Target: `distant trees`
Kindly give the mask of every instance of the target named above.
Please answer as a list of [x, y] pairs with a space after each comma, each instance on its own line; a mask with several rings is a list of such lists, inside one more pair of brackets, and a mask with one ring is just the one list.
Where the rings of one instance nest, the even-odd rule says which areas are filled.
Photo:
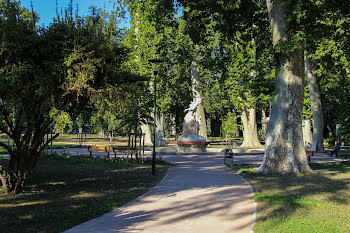
[[[256, 108], [264, 108], [266, 95], [272, 92], [271, 84], [272, 73], [274, 72], [272, 54], [272, 44], [270, 41], [266, 8], [262, 1], [243, 2], [223, 1], [219, 2], [213, 1], [199, 2], [189, 0], [179, 1], [184, 5], [185, 9], [184, 17], [188, 24], [189, 32], [191, 38], [201, 44], [203, 51], [201, 55], [200, 61], [203, 79], [202, 90], [205, 97], [204, 102], [208, 116], [213, 111], [215, 106], [221, 106], [225, 108], [215, 109], [214, 120], [220, 113], [219, 120], [227, 118], [226, 114], [230, 114], [234, 113], [241, 117], [241, 124], [243, 124], [243, 129], [244, 141], [242, 146], [259, 146]], [[215, 96], [209, 95], [214, 91], [210, 88], [215, 88]], [[217, 99], [222, 96], [225, 99]]]

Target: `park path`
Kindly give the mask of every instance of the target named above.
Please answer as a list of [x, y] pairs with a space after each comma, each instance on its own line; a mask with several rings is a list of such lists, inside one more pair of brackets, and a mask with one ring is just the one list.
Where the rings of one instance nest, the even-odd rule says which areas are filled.
[[167, 175], [159, 184], [146, 194], [127, 204], [111, 212], [70, 229], [65, 233], [112, 232], [141, 232], [158, 233], [213, 232], [249, 232], [255, 220], [255, 213], [256, 209], [254, 201], [250, 199], [253, 195], [250, 186], [246, 181], [224, 165], [222, 156], [167, 155], [162, 158], [177, 165], [170, 168]]

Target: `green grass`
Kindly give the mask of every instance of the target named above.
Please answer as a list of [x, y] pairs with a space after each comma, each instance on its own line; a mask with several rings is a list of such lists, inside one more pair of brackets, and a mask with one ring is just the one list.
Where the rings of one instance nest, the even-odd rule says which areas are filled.
[[253, 198], [258, 204], [258, 212], [257, 221], [253, 229], [255, 233], [262, 232], [350, 232], [350, 165], [342, 164], [318, 164], [312, 165], [314, 172], [310, 173], [278, 175], [264, 175], [256, 173], [257, 165], [232, 165], [231, 167], [247, 180], [253, 187], [255, 194]]
[[0, 154], [7, 154], [8, 153], [7, 150], [2, 147], [0, 147]]
[[[65, 230], [115, 209], [143, 194], [155, 185], [165, 174], [169, 164], [162, 161], [158, 161], [157, 170], [157, 174], [154, 178], [151, 174], [151, 165], [150, 161], [140, 164], [133, 162], [127, 162], [122, 159], [113, 160], [99, 159], [95, 159], [65, 155], [54, 155], [43, 158], [38, 167], [33, 174], [27, 184], [24, 193], [17, 196], [4, 196], [0, 188], [0, 232], [61, 232]], [[7, 159], [3, 158], [0, 164], [5, 164]]]

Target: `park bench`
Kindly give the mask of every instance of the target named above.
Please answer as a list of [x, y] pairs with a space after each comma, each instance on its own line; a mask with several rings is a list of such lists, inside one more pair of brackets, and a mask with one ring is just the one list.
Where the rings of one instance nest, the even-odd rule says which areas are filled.
[[[226, 164], [226, 159], [231, 159], [231, 163], [233, 163], [234, 156], [241, 155], [261, 155], [265, 153], [261, 152], [251, 152], [235, 153], [230, 149], [225, 149], [221, 152], [224, 152], [224, 164]], [[315, 152], [315, 150], [306, 150], [306, 153], [308, 157], [308, 162], [310, 162], [310, 156], [313, 156]]]
[[308, 158], [308, 162], [309, 164], [311, 160], [311, 156], [313, 156], [315, 152], [315, 150], [306, 150], [306, 153]]
[[102, 146], [98, 146], [86, 145], [88, 146], [83, 146], [88, 149], [89, 152], [91, 157], [92, 157], [92, 153], [95, 152], [103, 153], [107, 153], [108, 157], [109, 159], [110, 157], [110, 153], [114, 153], [114, 156], [116, 159], [117, 151], [126, 150], [128, 150], [128, 148], [124, 147], [120, 147]]

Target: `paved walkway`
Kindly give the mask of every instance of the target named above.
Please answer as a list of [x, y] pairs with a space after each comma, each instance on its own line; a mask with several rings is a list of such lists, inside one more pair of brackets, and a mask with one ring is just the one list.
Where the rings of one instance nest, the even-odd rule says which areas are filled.
[[232, 170], [223, 165], [223, 160], [221, 156], [168, 155], [162, 158], [172, 162], [177, 165], [171, 168], [167, 175], [154, 189], [137, 199], [107, 214], [77, 226], [67, 231], [67, 233], [110, 232], [144, 232], [154, 233], [177, 232], [181, 233], [188, 232], [249, 232], [255, 219], [255, 203], [251, 200], [252, 192], [250, 187], [240, 176], [233, 174]]
[[[246, 155], [234, 156], [233, 162], [241, 164], [241, 163], [248, 164], [262, 164], [264, 155]], [[340, 157], [335, 158], [329, 157], [329, 153], [315, 153], [314, 156], [311, 156], [311, 163], [315, 163], [336, 162], [342, 162], [343, 160], [347, 160]], [[74, 155], [89, 155], [89, 151], [85, 148], [73, 148], [69, 149], [56, 149], [52, 152], [61, 152], [70, 153]], [[172, 157], [183, 157], [183, 155], [177, 155], [173, 156], [165, 155], [160, 152], [161, 156], [165, 159], [171, 161]], [[93, 152], [93, 156], [98, 157], [105, 157], [107, 153]], [[145, 158], [151, 158], [151, 151], [145, 151]], [[221, 163], [223, 163], [223, 155], [216, 156], [212, 154], [208, 156], [218, 159], [220, 156], [222, 159]], [[256, 152], [262, 152], [265, 150], [238, 150], [241, 152], [247, 151]], [[117, 156], [120, 157], [124, 157], [127, 155], [124, 153], [118, 153]], [[220, 152], [222, 149], [215, 148], [217, 152]], [[112, 159], [114, 155], [111, 152]], [[205, 156], [204, 154], [199, 156]], [[226, 161], [230, 162], [229, 160]]]

